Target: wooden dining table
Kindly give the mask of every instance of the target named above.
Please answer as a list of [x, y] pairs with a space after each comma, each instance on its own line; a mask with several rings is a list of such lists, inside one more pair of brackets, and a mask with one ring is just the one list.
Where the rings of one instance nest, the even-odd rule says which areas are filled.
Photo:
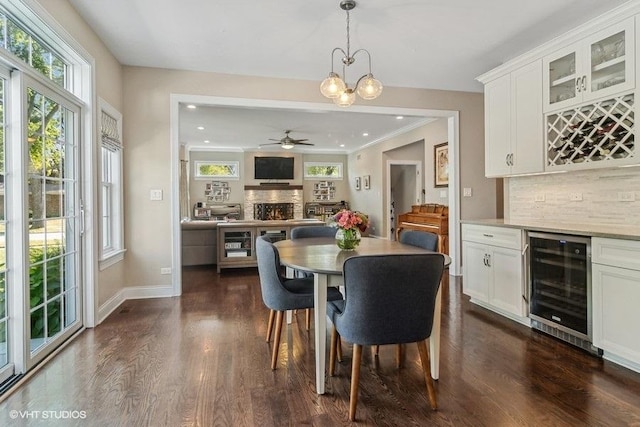
[[[274, 243], [278, 250], [281, 264], [286, 267], [297, 270], [313, 273], [314, 277], [315, 364], [316, 384], [316, 392], [323, 395], [325, 391], [326, 337], [327, 333], [326, 308], [327, 286], [342, 286], [343, 263], [347, 259], [354, 256], [369, 255], [434, 253], [419, 247], [403, 244], [396, 241], [366, 237], [362, 238], [360, 245], [353, 251], [344, 251], [337, 247], [334, 238], [308, 238], [292, 240], [283, 240]], [[433, 379], [439, 379], [440, 318], [441, 304], [441, 289], [437, 295], [433, 327], [430, 338], [431, 370]], [[451, 261], [449, 256], [443, 254], [445, 258], [445, 265], [449, 265]]]

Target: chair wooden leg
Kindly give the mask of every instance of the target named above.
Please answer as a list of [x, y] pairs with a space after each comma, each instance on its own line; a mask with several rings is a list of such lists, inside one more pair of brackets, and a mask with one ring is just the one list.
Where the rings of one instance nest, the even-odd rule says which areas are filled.
[[311, 309], [306, 309], [306, 314], [305, 312], [306, 319], [305, 317], [306, 325], [306, 330], [308, 331], [310, 330], [311, 314]]
[[358, 344], [353, 344], [352, 370], [351, 385], [350, 394], [349, 417], [349, 421], [355, 421], [355, 417], [358, 397], [359, 381], [360, 370], [362, 350], [362, 345]]
[[436, 392], [434, 386], [433, 380], [431, 374], [429, 353], [427, 347], [427, 340], [416, 342], [419, 352], [422, 366], [425, 378], [429, 400], [431, 404], [432, 409], [437, 410], [437, 405]]
[[334, 376], [335, 370], [335, 366], [336, 358], [338, 350], [337, 351], [338, 337], [338, 333], [334, 325], [331, 334], [330, 349], [329, 372], [329, 376]]
[[379, 353], [379, 347], [380, 347], [379, 345], [375, 345], [373, 348], [373, 355], [374, 357], [378, 357]]
[[336, 351], [337, 361], [341, 363], [343, 359], [342, 356], [342, 350], [341, 343], [341, 339], [339, 334], [337, 334], [337, 347]]
[[396, 351], [396, 356], [397, 368], [401, 368], [403, 365], [403, 344], [397, 344]]
[[281, 336], [283, 322], [284, 312], [282, 311], [277, 311], [275, 325], [275, 333], [272, 354], [271, 369], [275, 370], [277, 365], [277, 361]]
[[270, 310], [267, 328], [266, 341], [267, 342], [269, 342], [271, 338], [275, 316], [276, 315], [275, 310]]

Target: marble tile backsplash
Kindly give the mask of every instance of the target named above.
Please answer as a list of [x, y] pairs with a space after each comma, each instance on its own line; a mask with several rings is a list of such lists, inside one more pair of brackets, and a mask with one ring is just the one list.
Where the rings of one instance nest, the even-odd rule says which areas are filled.
[[303, 198], [303, 190], [285, 190], [269, 189], [267, 190], [245, 190], [244, 197], [244, 219], [254, 219], [254, 204], [259, 203], [294, 203], [294, 219], [304, 219]]
[[[509, 219], [516, 222], [543, 221], [566, 223], [608, 225], [629, 225], [640, 226], [640, 168], [602, 169], [523, 177], [508, 178], [509, 205], [507, 214]], [[622, 201], [629, 198], [636, 199], [632, 201]]]

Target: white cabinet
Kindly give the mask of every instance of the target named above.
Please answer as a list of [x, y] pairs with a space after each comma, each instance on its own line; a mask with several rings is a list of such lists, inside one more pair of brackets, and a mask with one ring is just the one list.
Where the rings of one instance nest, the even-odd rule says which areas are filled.
[[585, 102], [633, 89], [635, 85], [635, 73], [634, 56], [635, 51], [634, 34], [634, 17], [597, 32], [582, 40], [546, 56], [543, 61], [544, 95], [544, 112], [560, 110]]
[[523, 246], [523, 231], [519, 229], [468, 224], [462, 224], [463, 253], [463, 292], [471, 297], [473, 302], [525, 324], [529, 324], [526, 311]]
[[604, 350], [604, 357], [629, 368], [640, 372], [640, 333], [638, 329], [640, 322], [640, 311], [637, 306], [640, 299], [640, 242], [636, 241], [609, 239], [603, 238], [592, 238], [592, 282], [593, 304], [593, 342], [595, 346]]
[[496, 177], [540, 172], [544, 170], [542, 95], [542, 72], [541, 59], [485, 84], [485, 176]]

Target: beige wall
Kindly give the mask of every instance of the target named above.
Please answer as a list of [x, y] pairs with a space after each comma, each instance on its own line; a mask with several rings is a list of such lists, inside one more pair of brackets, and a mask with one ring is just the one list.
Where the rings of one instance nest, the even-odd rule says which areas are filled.
[[[349, 155], [350, 176], [371, 175], [371, 190], [356, 192], [353, 198], [353, 208], [368, 213], [372, 222], [372, 234], [385, 236], [388, 228], [386, 211], [387, 201], [386, 187], [387, 183], [386, 168], [387, 153], [422, 139], [425, 140], [423, 163], [425, 182], [425, 189], [429, 190], [427, 201], [439, 201], [439, 203], [448, 204], [446, 200], [441, 198], [439, 189], [434, 189], [433, 164], [433, 145], [447, 141], [447, 119], [441, 119], [384, 142], [353, 153]], [[484, 118], [483, 95], [458, 92], [449, 92], [451, 99], [446, 96], [446, 101], [437, 97], [431, 98], [420, 108], [460, 110], [460, 188], [469, 187], [473, 188], [473, 196], [459, 199], [460, 219], [493, 218], [497, 216], [496, 205], [495, 180], [484, 178]], [[451, 106], [452, 99], [457, 99], [460, 105], [456, 108]], [[419, 107], [412, 103], [409, 107]], [[440, 95], [444, 92], [433, 91]], [[398, 89], [401, 93], [406, 90]]]
[[[149, 202], [148, 191], [152, 188], [164, 189], [166, 195], [172, 186], [170, 174], [171, 162], [169, 101], [171, 93], [312, 102], [327, 102], [318, 92], [316, 81], [304, 81], [248, 77], [134, 67], [124, 67], [124, 115], [126, 119], [124, 133], [127, 144], [125, 152], [128, 161], [126, 183], [129, 189], [126, 204], [127, 231], [129, 252], [127, 259], [127, 286], [168, 285], [171, 277], [159, 275], [159, 269], [171, 264], [171, 202], [167, 196], [162, 202]], [[463, 185], [477, 185], [481, 182], [492, 182], [487, 186], [494, 190], [493, 180], [484, 179], [483, 148], [483, 94], [471, 93], [408, 89], [385, 88], [385, 94], [370, 105], [453, 110], [460, 110], [460, 137], [463, 157], [473, 162], [474, 166], [460, 172]], [[362, 211], [372, 212], [374, 221], [379, 221], [382, 216], [381, 192], [382, 178], [376, 171], [382, 166], [382, 148], [389, 149], [398, 142], [377, 145], [364, 151], [359, 161], [354, 153], [347, 176], [362, 176], [366, 172], [372, 176], [372, 196], [366, 201], [356, 200], [355, 206]], [[465, 200], [462, 204], [462, 217], [495, 217], [495, 195], [488, 192], [483, 199]], [[424, 137], [419, 135], [407, 136], [409, 143]]]
[[202, 151], [189, 151], [189, 207], [192, 213], [193, 205], [197, 202], [206, 202], [205, 187], [207, 183], [211, 183], [212, 179], [204, 180], [195, 178], [195, 161], [238, 161], [240, 166], [240, 180], [224, 180], [229, 183], [230, 191], [229, 200], [223, 203], [243, 203], [244, 195], [244, 181], [246, 178], [247, 171], [244, 167], [244, 156], [242, 152], [224, 152]]
[[[334, 201], [338, 202], [343, 200], [348, 202], [350, 198], [350, 181], [348, 173], [347, 160], [347, 155], [331, 154], [306, 154], [302, 157], [304, 162], [322, 162], [343, 163], [343, 180], [332, 180], [335, 186], [336, 190]], [[313, 194], [314, 184], [318, 182], [317, 180], [303, 180], [304, 192], [304, 202], [314, 202]]]
[[[119, 111], [123, 113], [123, 76], [122, 67], [119, 63], [93, 31], [80, 17], [70, 4], [65, 0], [37, 0], [48, 12], [95, 60], [95, 86], [96, 96], [102, 98]], [[98, 273], [96, 280], [98, 301], [98, 306], [102, 305], [122, 289], [125, 282], [125, 262], [120, 262]], [[97, 191], [97, 180], [95, 176], [91, 183]], [[126, 116], [123, 121], [125, 127], [127, 122]], [[94, 202], [94, 212], [97, 212], [97, 207]], [[95, 217], [94, 225], [99, 223]], [[128, 142], [125, 136], [124, 145]], [[125, 184], [125, 195], [128, 187]], [[94, 133], [97, 142], [97, 132]], [[125, 181], [127, 172], [125, 169]], [[98, 104], [94, 100], [94, 105]]]

